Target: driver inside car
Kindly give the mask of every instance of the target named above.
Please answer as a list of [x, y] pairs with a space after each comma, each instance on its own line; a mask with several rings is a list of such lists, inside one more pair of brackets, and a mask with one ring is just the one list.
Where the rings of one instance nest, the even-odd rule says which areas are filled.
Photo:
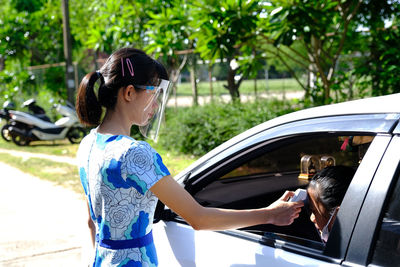
[[326, 243], [330, 232], [344, 196], [353, 177], [355, 172], [353, 168], [345, 166], [331, 166], [325, 168], [318, 173], [314, 175], [307, 188], [307, 192], [309, 197], [309, 205], [311, 213], [310, 219], [314, 224], [320, 235], [322, 242]]

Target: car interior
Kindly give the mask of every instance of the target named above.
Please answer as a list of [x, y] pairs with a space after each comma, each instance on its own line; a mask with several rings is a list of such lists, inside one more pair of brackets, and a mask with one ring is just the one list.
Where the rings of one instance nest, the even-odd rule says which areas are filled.
[[[275, 201], [287, 190], [294, 191], [299, 188], [306, 189], [310, 180], [314, 174], [326, 167], [336, 165], [350, 166], [356, 170], [361, 162], [374, 136], [358, 135], [352, 132], [348, 135], [326, 134], [319, 134], [287, 137], [259, 147], [255, 150], [250, 149], [248, 153], [245, 151], [226, 168], [224, 169], [224, 173], [216, 172], [218, 176], [213, 178], [194, 193], [195, 199], [204, 206], [237, 209], [259, 208], [268, 206]], [[289, 226], [259, 225], [242, 229], [241, 230], [261, 235], [265, 240], [280, 239], [319, 249], [323, 248], [319, 234], [313, 223], [311, 222], [309, 209], [306, 204], [299, 217]]]

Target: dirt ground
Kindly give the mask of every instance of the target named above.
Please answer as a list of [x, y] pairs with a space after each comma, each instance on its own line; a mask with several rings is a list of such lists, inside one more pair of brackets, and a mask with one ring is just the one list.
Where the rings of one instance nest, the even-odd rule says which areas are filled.
[[1, 183], [0, 196], [0, 266], [10, 266], [14, 267], [25, 266], [33, 267], [40, 266], [87, 266], [87, 260], [90, 254], [90, 243], [85, 221], [87, 214], [85, 202], [82, 196], [70, 190], [46, 181], [39, 179], [0, 162]]

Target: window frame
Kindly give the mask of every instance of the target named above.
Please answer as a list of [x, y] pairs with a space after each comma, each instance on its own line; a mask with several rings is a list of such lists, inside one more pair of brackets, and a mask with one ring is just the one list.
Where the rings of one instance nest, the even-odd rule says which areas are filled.
[[[233, 177], [225, 179], [219, 179], [224, 175], [249, 162], [271, 152], [275, 152], [285, 146], [289, 146], [301, 142], [315, 138], [327, 139], [336, 138], [340, 136], [357, 135], [361, 133], [350, 133], [346, 132], [345, 134], [334, 132], [336, 133], [327, 132], [323, 133], [315, 132], [317, 133], [293, 135], [270, 140], [267, 141], [252, 147], [239, 153], [222, 163], [227, 167], [217, 169], [212, 175], [209, 175], [207, 180], [203, 180], [200, 186], [196, 188], [192, 188], [191, 193], [196, 196], [199, 192], [214, 182], [218, 182], [222, 183], [227, 182], [229, 185], [232, 181], [235, 185], [235, 180], [239, 181], [243, 179], [251, 183], [253, 178], [248, 179], [244, 176]], [[268, 174], [254, 174], [254, 176], [269, 176], [273, 177], [273, 172]], [[299, 173], [299, 170], [296, 170], [296, 177]], [[297, 162], [300, 166], [300, 157]], [[254, 180], [258, 180], [260, 178], [254, 178]]]
[[224, 144], [202, 157], [193, 168], [190, 167], [179, 174], [178, 179], [183, 182], [186, 189], [190, 192], [197, 192], [202, 186], [202, 184], [207, 184], [207, 180], [213, 179], [212, 174], [220, 169], [224, 168], [234, 158], [250, 149], [257, 149], [260, 145], [264, 146], [277, 140], [293, 135], [298, 135], [312, 133], [324, 133], [328, 132], [333, 133], [338, 132], [342, 135], [350, 135], [351, 133], [370, 134], [389, 133], [400, 118], [400, 114], [390, 114], [371, 114], [331, 116], [307, 119], [294, 121], [264, 129], [257, 132], [250, 131], [250, 136], [240, 135], [227, 142], [238, 139], [236, 138], [242, 136], [244, 138], [230, 145]]
[[346, 257], [346, 263], [353, 264], [368, 265], [371, 261], [379, 233], [381, 222], [384, 216], [384, 209], [391, 196], [390, 193], [400, 172], [400, 154], [398, 153], [400, 146], [400, 136], [396, 135], [392, 139], [373, 178], [372, 182], [362, 206], [358, 219], [354, 228], [354, 232], [349, 244], [348, 254]]

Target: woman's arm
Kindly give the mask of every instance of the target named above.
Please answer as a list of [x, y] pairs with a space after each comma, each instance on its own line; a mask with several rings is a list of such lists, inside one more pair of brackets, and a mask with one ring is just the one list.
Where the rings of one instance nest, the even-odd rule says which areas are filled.
[[203, 207], [197, 202], [193, 198], [189, 193], [170, 176], [166, 176], [156, 183], [150, 190], [167, 206], [183, 218], [196, 230], [218, 230], [235, 229], [260, 224], [290, 225], [294, 219], [298, 217], [304, 203], [300, 202], [287, 202], [287, 199], [295, 193], [288, 191], [278, 200], [266, 208], [242, 210], [235, 210]]
[[87, 221], [87, 223], [90, 231], [90, 235], [93, 247], [94, 249], [95, 245], [95, 235], [96, 233], [95, 226], [90, 214], [90, 209], [88, 201], [87, 203], [86, 201], [88, 214]]

